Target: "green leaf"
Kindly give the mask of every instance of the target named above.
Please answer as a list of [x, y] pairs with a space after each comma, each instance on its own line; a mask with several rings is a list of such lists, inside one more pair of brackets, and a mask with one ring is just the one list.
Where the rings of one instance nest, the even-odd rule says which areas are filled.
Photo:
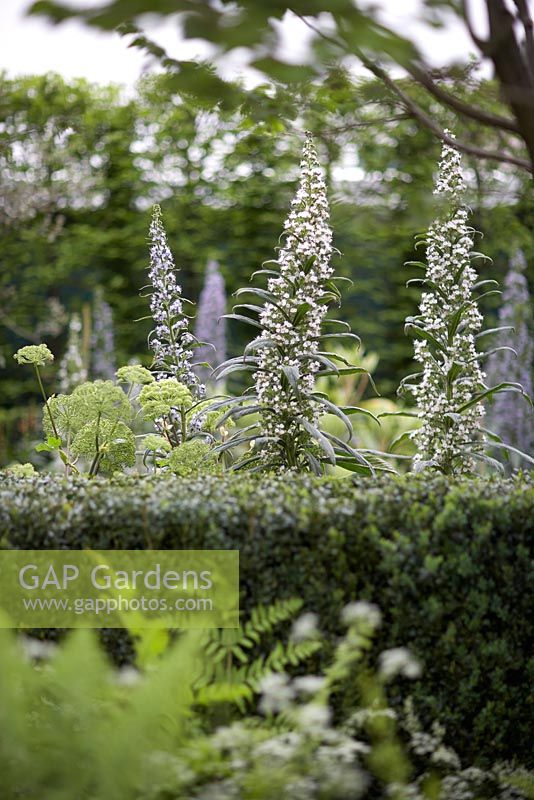
[[224, 364], [216, 370], [213, 373], [212, 377], [215, 379], [219, 379], [224, 377], [235, 372], [243, 371], [247, 371], [252, 372], [256, 371], [257, 365], [249, 363], [251, 364], [244, 363], [242, 357], [238, 363], [226, 365]]
[[259, 338], [252, 341], [246, 345], [244, 352], [245, 356], [247, 356], [249, 352], [260, 349], [269, 347], [272, 348], [277, 348], [277, 343], [273, 339], [265, 338]]
[[452, 344], [453, 338], [457, 331], [461, 321], [464, 313], [468, 308], [472, 306], [472, 301], [462, 303], [460, 307], [449, 317], [448, 332], [448, 337], [449, 345]]
[[299, 417], [298, 421], [302, 426], [317, 442], [326, 455], [331, 464], [335, 465], [336, 461], [336, 457], [334, 449], [326, 436], [317, 428], [313, 425], [305, 418]]
[[[337, 377], [340, 374], [339, 369], [330, 359], [325, 356], [318, 353], [312, 353], [310, 354], [305, 354], [298, 356], [298, 360], [304, 362], [312, 361], [316, 361], [322, 364], [330, 371], [329, 374], [335, 374]], [[319, 374], [325, 374], [323, 371]]]
[[281, 370], [293, 392], [298, 399], [300, 396], [300, 388], [299, 384], [300, 374], [298, 369], [294, 366], [286, 365], [281, 366]]
[[389, 449], [392, 450], [399, 444], [405, 441], [411, 441], [411, 434], [414, 431], [404, 431], [393, 439], [393, 440], [390, 444]]
[[336, 465], [342, 468], [355, 473], [368, 476], [373, 474], [372, 467], [363, 465], [355, 459], [345, 455], [336, 455]]
[[504, 331], [511, 331], [515, 333], [515, 328], [512, 326], [501, 326], [489, 329], [488, 329], [481, 332], [476, 335], [475, 338], [477, 340], [488, 335], [492, 335], [492, 334]]
[[325, 318], [323, 321], [323, 325], [333, 327], [340, 327], [349, 332], [352, 330], [349, 324], [341, 320], [329, 318]]
[[478, 403], [482, 400], [490, 397], [497, 393], [505, 392], [507, 391], [520, 393], [532, 406], [532, 401], [524, 391], [520, 384], [509, 382], [500, 382], [497, 386], [489, 388], [480, 393], [467, 402], [462, 405], [458, 410], [460, 413]]
[[285, 84], [308, 82], [318, 76], [314, 67], [303, 65], [289, 64], [273, 57], [267, 57], [254, 60], [250, 65], [264, 73], [272, 79]]
[[308, 451], [304, 452], [304, 456], [310, 467], [313, 473], [318, 476], [322, 475], [324, 471], [322, 467], [321, 463], [313, 454]]
[[465, 367], [461, 363], [454, 361], [447, 373], [447, 381], [454, 382], [457, 377], [458, 377]]
[[224, 315], [224, 319], [233, 319], [242, 322], [246, 323], [260, 329], [263, 329], [263, 326], [257, 321], [243, 315], [233, 313]]
[[404, 262], [404, 266], [414, 266], [420, 269], [425, 270], [427, 269], [427, 265], [424, 262], [411, 260], [409, 261]]
[[38, 452], [50, 452], [58, 450], [62, 445], [61, 439], [53, 436], [48, 436], [46, 442], [36, 445], [35, 450]]
[[445, 300], [447, 296], [435, 282], [429, 279], [425, 278], [414, 278], [407, 281], [406, 286], [408, 288], [413, 285], [420, 285], [427, 286], [437, 293]]
[[310, 399], [315, 401], [327, 409], [327, 411], [341, 420], [344, 424], [348, 432], [349, 440], [352, 438], [353, 430], [350, 420], [343, 410], [328, 399], [327, 398], [311, 394]]
[[[485, 454], [475, 451], [468, 449], [463, 449], [459, 451], [459, 455], [473, 458], [487, 464], [495, 469], [501, 473], [504, 473], [504, 467], [500, 462], [493, 458]], [[479, 444], [481, 443], [475, 442], [472, 444]]]
[[480, 252], [476, 251], [472, 251], [470, 255], [470, 258], [474, 260], [480, 259], [485, 260], [493, 264], [493, 260], [488, 256]]
[[499, 282], [495, 280], [491, 279], [486, 279], [476, 282], [473, 287], [473, 291], [475, 291], [480, 288], [487, 285], [492, 285], [497, 287], [499, 286]]
[[484, 298], [493, 295], [503, 295], [502, 291], [498, 290], [489, 290], [475, 297], [474, 298], [475, 302], [477, 302], [477, 303]]
[[519, 456], [530, 464], [534, 465], [534, 459], [533, 457], [514, 447], [501, 441], [493, 441], [488, 445], [495, 448], [506, 450], [513, 453]]
[[405, 324], [405, 333], [419, 339], [428, 341], [432, 344], [439, 350], [446, 353], [448, 348], [443, 344], [430, 333], [427, 331], [409, 322]]
[[379, 419], [383, 417], [397, 417], [395, 416], [401, 417], [414, 418], [419, 419], [418, 414], [414, 412], [404, 411], [399, 411], [391, 412], [385, 411], [387, 412], [382, 412], [377, 415]]
[[293, 325], [296, 326], [300, 324], [308, 312], [311, 308], [310, 304], [306, 302], [299, 304], [297, 309], [293, 318]]
[[375, 415], [369, 410], [365, 408], [356, 406], [341, 406], [343, 412], [349, 416], [359, 414], [361, 414], [371, 418], [380, 426], [379, 417], [382, 415]]
[[341, 333], [328, 333], [322, 334], [314, 339], [321, 341], [324, 339], [328, 340], [333, 339], [352, 339], [356, 341], [358, 348], [361, 346], [361, 338], [355, 334], [351, 332], [345, 332]]
[[228, 440], [212, 449], [211, 453], [221, 453], [234, 447], [243, 445], [253, 441], [259, 444], [277, 440], [272, 437], [268, 437], [259, 435], [249, 435], [247, 436], [241, 436]]
[[364, 374], [369, 375], [368, 371], [364, 368], [352, 367], [348, 367], [346, 368], [340, 368], [333, 370], [332, 369], [324, 371], [321, 371], [317, 373], [320, 376], [324, 376], [335, 375], [340, 376], [345, 375]]

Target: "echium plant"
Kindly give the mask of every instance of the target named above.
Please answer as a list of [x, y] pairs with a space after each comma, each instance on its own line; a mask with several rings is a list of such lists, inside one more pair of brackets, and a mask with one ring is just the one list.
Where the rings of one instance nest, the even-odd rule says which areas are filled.
[[[243, 357], [229, 360], [214, 372], [214, 379], [222, 378], [234, 371], [245, 370], [253, 372], [254, 386], [240, 398], [234, 398], [222, 420], [256, 414], [258, 420], [239, 430], [217, 449], [224, 450], [250, 443], [251, 452], [233, 468], [246, 466], [253, 470], [310, 470], [317, 474], [323, 473], [325, 463], [340, 464], [352, 470], [367, 473], [373, 471], [369, 460], [352, 446], [353, 431], [349, 415], [364, 411], [355, 407], [341, 409], [331, 403], [326, 395], [315, 390], [315, 381], [321, 375], [361, 372], [366, 370], [351, 366], [341, 355], [324, 350], [324, 342], [333, 337], [360, 342], [347, 324], [327, 317], [330, 306], [340, 300], [338, 282], [347, 279], [334, 277], [331, 262], [333, 250], [326, 188], [311, 135], [307, 133], [300, 168], [300, 180], [284, 230], [284, 243], [272, 269], [262, 269], [255, 273], [267, 279], [267, 288], [241, 288], [235, 295], [251, 294], [262, 304], [239, 304], [233, 312], [247, 311], [258, 315], [258, 319], [239, 313], [229, 314], [229, 318], [245, 321], [259, 329], [260, 333], [246, 348]], [[320, 428], [319, 417], [330, 412], [342, 419], [347, 430], [346, 441]], [[339, 369], [335, 361], [345, 365]]]
[[443, 205], [442, 211], [418, 243], [426, 246], [427, 263], [407, 262], [424, 270], [425, 276], [407, 282], [423, 284], [424, 290], [421, 298], [419, 315], [406, 318], [405, 332], [414, 338], [415, 360], [422, 364], [422, 371], [402, 380], [399, 392], [409, 391], [416, 400], [421, 427], [407, 434], [415, 443], [417, 450], [414, 460], [415, 469], [433, 467], [446, 474], [468, 474], [474, 472], [477, 461], [499, 467], [499, 463], [484, 452], [488, 445], [511, 449], [483, 427], [485, 412], [483, 401], [500, 392], [524, 392], [520, 384], [507, 380], [489, 388], [480, 362], [500, 347], [484, 352], [477, 350], [477, 344], [482, 338], [501, 329], [483, 330], [483, 317], [477, 305], [482, 296], [495, 293], [496, 280], [479, 280], [472, 263], [478, 259], [491, 260], [474, 250], [475, 230], [468, 225], [469, 210], [465, 202], [466, 186], [462, 175], [460, 152], [444, 144], [435, 193]]
[[[499, 341], [508, 348], [492, 355], [488, 362], [488, 375], [493, 383], [506, 379], [511, 379], [521, 384], [528, 395], [533, 397], [532, 371], [534, 364], [534, 343], [532, 339], [531, 329], [534, 323], [532, 309], [532, 304], [525, 275], [526, 261], [522, 251], [517, 251], [512, 259], [510, 268], [505, 278], [501, 308], [499, 314], [499, 323], [503, 330]], [[498, 394], [488, 410], [488, 416], [492, 429], [510, 444], [534, 456], [534, 410], [524, 399], [516, 394]]]
[[149, 232], [150, 240], [150, 256], [149, 277], [151, 285], [150, 290], [150, 309], [156, 326], [149, 336], [149, 343], [154, 353], [153, 368], [157, 379], [175, 378], [187, 387], [196, 398], [204, 396], [205, 388], [194, 371], [193, 357], [194, 351], [201, 344], [189, 330], [189, 320], [183, 309], [184, 303], [191, 303], [183, 297], [176, 275], [176, 268], [172, 254], [168, 245], [159, 205], [155, 205]]
[[71, 317], [68, 329], [68, 334], [66, 350], [64, 355], [59, 365], [58, 375], [59, 381], [60, 391], [67, 394], [87, 379], [87, 371], [85, 367], [81, 349], [81, 338], [82, 324], [79, 315], [75, 313]]
[[211, 371], [221, 365], [226, 359], [226, 321], [224, 317], [227, 302], [224, 279], [220, 271], [218, 262], [212, 260], [207, 263], [204, 285], [199, 298], [195, 330], [195, 334], [198, 340], [208, 343], [199, 348], [197, 356], [200, 361], [208, 363], [209, 367], [199, 366], [196, 369], [197, 374], [202, 382], [206, 383], [210, 380]]

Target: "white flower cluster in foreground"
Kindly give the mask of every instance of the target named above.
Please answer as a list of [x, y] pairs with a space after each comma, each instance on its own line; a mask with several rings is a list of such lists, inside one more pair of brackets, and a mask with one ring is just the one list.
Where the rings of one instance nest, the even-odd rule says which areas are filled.
[[[316, 408], [304, 396], [313, 391], [316, 373], [321, 365], [312, 358], [318, 349], [322, 323], [329, 305], [319, 303], [325, 290], [325, 282], [332, 276], [333, 270], [330, 264], [332, 252], [332, 232], [329, 226], [329, 209], [325, 184], [311, 135], [307, 134], [303, 150], [299, 185], [284, 227], [285, 242], [278, 257], [279, 276], [269, 278], [268, 287], [276, 299], [276, 304], [267, 301], [259, 318], [263, 329], [260, 338], [270, 340], [275, 344], [261, 348], [256, 376], [256, 390], [260, 403], [276, 408], [276, 416], [265, 412], [264, 431], [267, 436], [277, 437], [294, 434], [297, 428], [293, 418], [301, 416], [315, 423], [317, 415]], [[298, 371], [297, 383], [302, 393], [299, 397], [284, 377], [283, 367], [291, 367]]]
[[149, 338], [150, 345], [154, 352], [154, 368], [158, 379], [175, 378], [188, 387], [195, 396], [203, 396], [204, 389], [190, 364], [194, 353], [190, 346], [195, 340], [188, 328], [188, 318], [184, 315], [181, 288], [176, 279], [176, 269], [173, 257], [167, 242], [166, 234], [161, 218], [161, 208], [155, 204], [149, 232], [150, 238], [150, 256], [149, 277], [152, 287], [150, 306], [151, 312], [156, 325]]
[[[461, 158], [459, 152], [448, 145], [444, 145], [434, 194], [449, 203], [449, 210], [431, 225], [427, 238], [427, 263], [426, 278], [437, 288], [423, 293], [417, 327], [430, 334], [442, 344], [442, 349], [437, 350], [424, 339], [414, 341], [415, 359], [423, 365], [422, 381], [412, 390], [418, 405], [422, 426], [411, 435], [418, 449], [414, 460], [416, 467], [428, 461], [448, 472], [453, 458], [472, 442], [481, 438], [479, 427], [485, 411], [479, 402], [459, 415], [454, 413], [478, 392], [485, 376], [480, 368], [474, 339], [482, 326], [482, 316], [472, 295], [478, 275], [471, 265], [474, 233], [468, 224], [469, 211], [464, 201], [465, 187], [461, 170]], [[454, 470], [460, 472], [471, 472], [474, 467], [473, 458], [466, 457], [459, 465], [456, 460]], [[452, 381], [446, 379], [455, 364], [461, 367], [461, 379]], [[449, 337], [449, 326], [457, 313], [462, 321], [453, 336]]]

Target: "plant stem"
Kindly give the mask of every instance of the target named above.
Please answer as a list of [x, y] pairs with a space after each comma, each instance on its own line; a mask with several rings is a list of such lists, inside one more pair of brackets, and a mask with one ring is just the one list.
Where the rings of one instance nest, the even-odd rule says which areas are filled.
[[89, 471], [89, 477], [93, 477], [96, 473], [98, 467], [99, 457], [99, 428], [101, 415], [99, 412], [97, 419], [96, 431], [95, 444], [95, 455]]
[[54, 434], [57, 439], [60, 439], [51, 410], [49, 405], [47, 396], [44, 387], [40, 374], [39, 369], [37, 364], [34, 365], [38, 382], [41, 392], [51, 423]]
[[181, 443], [186, 442], [187, 432], [186, 410], [184, 406], [180, 406], [181, 416], [181, 439], [182, 439]]

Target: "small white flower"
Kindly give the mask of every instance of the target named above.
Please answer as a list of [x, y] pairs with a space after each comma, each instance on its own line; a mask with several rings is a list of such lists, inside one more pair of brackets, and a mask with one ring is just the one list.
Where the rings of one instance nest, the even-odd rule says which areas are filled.
[[380, 658], [380, 675], [387, 681], [392, 679], [398, 675], [408, 678], [413, 679], [420, 677], [421, 673], [421, 667], [419, 663], [406, 647], [399, 647], [387, 650], [381, 653]]
[[260, 703], [260, 710], [265, 714], [270, 714], [277, 713], [289, 707], [294, 699], [294, 690], [289, 681], [289, 677], [284, 673], [271, 673], [263, 678], [260, 683], [260, 689], [262, 696]]
[[373, 629], [379, 627], [381, 623], [382, 617], [380, 610], [377, 605], [366, 601], [358, 601], [347, 604], [342, 611], [342, 620], [346, 625], [350, 625], [365, 622]]
[[285, 760], [292, 758], [302, 741], [301, 735], [295, 731], [291, 731], [266, 740], [260, 743], [254, 750], [255, 756], [274, 758]]
[[20, 641], [24, 654], [28, 660], [44, 660], [52, 657], [56, 649], [56, 645], [52, 642], [42, 641], [31, 637], [23, 636]]
[[314, 695], [324, 687], [326, 682], [324, 677], [320, 676], [307, 675], [293, 679], [293, 685], [298, 694], [303, 694]]
[[332, 716], [331, 711], [329, 707], [321, 704], [311, 702], [299, 708], [297, 717], [299, 726], [305, 731], [313, 736], [320, 736], [329, 728]]
[[316, 614], [309, 612], [303, 614], [293, 623], [291, 637], [296, 642], [298, 642], [315, 637], [318, 632], [318, 618]]
[[250, 743], [250, 733], [241, 723], [237, 722], [229, 726], [225, 726], [218, 728], [212, 738], [213, 744], [221, 750], [225, 750], [232, 751], [244, 747]]
[[129, 666], [125, 666], [119, 670], [116, 676], [116, 681], [119, 685], [126, 686], [131, 686], [135, 685], [140, 682], [141, 678], [140, 672], [133, 667]]

